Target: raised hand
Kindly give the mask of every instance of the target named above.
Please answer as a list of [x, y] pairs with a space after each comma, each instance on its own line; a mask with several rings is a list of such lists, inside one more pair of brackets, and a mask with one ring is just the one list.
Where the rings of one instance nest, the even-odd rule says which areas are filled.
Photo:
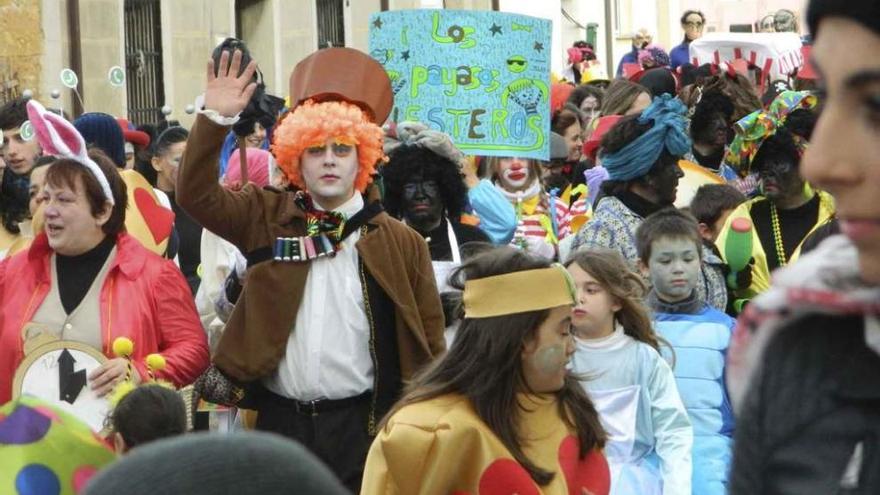
[[253, 59], [239, 76], [242, 54], [240, 50], [235, 50], [230, 64], [228, 51], [223, 51], [218, 64], [218, 69], [215, 76], [213, 59], [207, 63], [207, 83], [204, 98], [204, 105], [207, 110], [213, 110], [225, 117], [234, 117], [245, 109], [256, 88], [256, 84], [253, 80], [253, 76], [256, 70], [256, 63]]

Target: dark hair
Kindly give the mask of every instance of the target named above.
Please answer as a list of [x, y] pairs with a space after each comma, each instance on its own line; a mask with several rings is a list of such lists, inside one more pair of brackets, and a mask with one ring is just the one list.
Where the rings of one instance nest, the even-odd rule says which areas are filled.
[[28, 211], [23, 192], [19, 192], [19, 187], [13, 187], [13, 181], [17, 182], [21, 180], [18, 176], [7, 171], [3, 176], [0, 188], [0, 222], [5, 230], [12, 234], [16, 235], [22, 233], [18, 224], [27, 217]]
[[170, 147], [181, 142], [185, 142], [188, 138], [189, 133], [185, 128], [177, 126], [169, 127], [159, 134], [152, 146], [152, 157], [158, 157], [167, 153]]
[[695, 217], [698, 222], [711, 226], [716, 223], [724, 211], [733, 209], [745, 202], [746, 198], [739, 190], [728, 184], [706, 184], [699, 187], [692, 199], [690, 205], [690, 212]]
[[783, 126], [778, 129], [776, 133], [764, 140], [754, 157], [750, 165], [750, 170], [759, 171], [768, 160], [787, 161], [799, 167], [801, 152], [796, 144], [796, 140], [805, 140], [809, 142], [818, 117], [813, 111], [805, 109], [796, 109], [788, 115]]
[[593, 97], [597, 99], [600, 109], [604, 98], [604, 90], [598, 87], [589, 85], [578, 85], [571, 93], [567, 101], [575, 106], [579, 108], [583, 102], [587, 97]]
[[653, 242], [664, 237], [685, 238], [693, 241], [701, 254], [702, 243], [698, 225], [696, 219], [691, 215], [674, 208], [665, 208], [650, 215], [640, 224], [636, 231], [636, 246], [639, 257], [645, 265], [649, 264]]
[[564, 136], [567, 129], [576, 123], [580, 124], [580, 115], [575, 111], [566, 107], [564, 107], [554, 114], [551, 120], [551, 131], [563, 136]]
[[574, 264], [588, 273], [610, 294], [614, 301], [621, 305], [621, 309], [615, 314], [615, 318], [624, 329], [624, 333], [636, 340], [644, 343], [659, 351], [661, 339], [655, 333], [649, 311], [643, 302], [647, 289], [643, 279], [631, 270], [618, 251], [604, 248], [590, 248], [576, 251], [568, 260], [566, 267]]
[[9, 130], [19, 128], [28, 118], [26, 104], [28, 99], [20, 98], [15, 98], [5, 103], [0, 109], [0, 130]]
[[615, 79], [606, 89], [600, 112], [602, 116], [615, 115], [622, 115], [626, 113], [641, 93], [645, 93], [650, 95], [650, 91], [642, 85], [623, 79]]
[[[536, 331], [549, 315], [550, 309], [514, 314], [484, 318], [463, 318], [454, 342], [446, 354], [417, 377], [386, 418], [407, 405], [425, 401], [448, 394], [460, 394], [469, 400], [478, 416], [510, 452], [515, 461], [521, 465], [539, 485], [547, 485], [556, 474], [542, 469], [524, 454], [523, 445], [528, 441], [518, 429], [521, 407], [516, 394], [528, 388], [522, 369], [521, 352], [523, 343], [535, 336]], [[590, 451], [604, 446], [606, 437], [595, 408], [574, 375], [567, 374], [563, 387], [557, 393], [559, 415], [577, 434], [579, 445], [579, 455], [582, 459]], [[520, 271], [551, 267], [551, 261], [505, 246], [492, 249], [477, 255], [453, 272], [449, 283], [456, 288], [463, 291], [465, 280], [473, 280]]]
[[177, 391], [158, 384], [146, 384], [137, 387], [122, 398], [113, 411], [110, 418], [111, 425], [114, 432], [120, 433], [126, 445], [130, 449], [158, 439], [179, 435], [185, 433], [187, 425], [185, 404]]
[[[92, 215], [96, 217], [104, 210], [106, 201], [101, 185], [91, 172], [83, 165], [76, 161], [62, 157], [50, 165], [46, 173], [46, 183], [56, 187], [67, 187], [76, 192], [76, 178], [80, 179], [83, 186], [83, 191], [89, 204]], [[114, 237], [125, 230], [125, 214], [127, 206], [127, 188], [120, 175], [115, 165], [105, 153], [97, 148], [90, 148], [88, 152], [89, 156], [98, 166], [106, 177], [110, 187], [114, 202], [109, 220], [102, 226], [102, 231], [108, 236]]]
[[[719, 92], [728, 97], [734, 106], [733, 121], [737, 121], [747, 115], [762, 108], [762, 104], [756, 93], [753, 85], [746, 77], [738, 73], [733, 77], [725, 73], [702, 77], [698, 76], [696, 85], [700, 86], [700, 91], [691, 91], [689, 101], [684, 102], [689, 106], [695, 106], [698, 95], [703, 95], [714, 92]], [[703, 71], [708, 65], [700, 66], [697, 71]], [[709, 65], [707, 70], [712, 70]]]
[[701, 11], [693, 9], [692, 9], [685, 10], [680, 19], [680, 24], [684, 24], [686, 21], [688, 16], [695, 14], [699, 15], [704, 23], [706, 19], [704, 14]]
[[818, 33], [821, 20], [828, 17], [839, 17], [848, 19], [858, 23], [876, 34], [880, 32], [880, 10], [877, 3], [852, 1], [843, 2], [838, 0], [811, 0], [808, 5], [806, 17], [810, 32], [815, 40]]
[[436, 180], [448, 218], [457, 223], [467, 204], [467, 189], [457, 164], [445, 157], [419, 146], [402, 145], [389, 154], [389, 161], [381, 170], [383, 181], [385, 185], [385, 196], [382, 203], [390, 215], [397, 218], [402, 218], [402, 197], [405, 184], [414, 179], [420, 177], [426, 180]]
[[656, 67], [646, 70], [639, 80], [639, 84], [645, 87], [653, 98], [661, 95], [665, 93], [675, 97], [678, 94], [677, 81], [671, 70], [667, 67]]

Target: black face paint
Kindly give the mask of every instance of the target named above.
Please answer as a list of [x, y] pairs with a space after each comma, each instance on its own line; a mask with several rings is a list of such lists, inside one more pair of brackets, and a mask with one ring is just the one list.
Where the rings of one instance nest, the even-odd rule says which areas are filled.
[[771, 200], [779, 198], [788, 197], [800, 193], [803, 189], [803, 181], [800, 176], [797, 167], [790, 160], [780, 157], [771, 157], [762, 161], [760, 168], [757, 170], [761, 185], [761, 189], [764, 195]]
[[649, 181], [656, 193], [659, 205], [670, 206], [674, 204], [677, 194], [677, 189], [680, 178], [684, 176], [682, 169], [678, 166], [678, 157], [673, 157], [664, 151], [659, 163], [652, 170], [647, 177]]
[[405, 184], [403, 188], [403, 214], [408, 224], [418, 231], [424, 234], [432, 231], [440, 224], [444, 208], [443, 202], [440, 196], [440, 188], [435, 180], [415, 180]]

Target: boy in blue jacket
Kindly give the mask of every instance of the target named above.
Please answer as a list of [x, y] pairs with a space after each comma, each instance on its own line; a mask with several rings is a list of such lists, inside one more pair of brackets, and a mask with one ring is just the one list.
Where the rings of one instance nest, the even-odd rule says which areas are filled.
[[693, 426], [693, 474], [692, 485], [694, 495], [725, 495], [732, 454], [733, 414], [725, 384], [725, 358], [735, 322], [732, 318], [700, 301], [696, 294], [702, 258], [702, 244], [696, 219], [685, 213], [671, 208], [652, 213], [637, 229], [636, 242], [641, 267], [650, 277], [652, 288], [647, 301], [655, 314], [655, 331], [671, 345], [675, 355], [667, 355], [672, 365], [678, 389]]

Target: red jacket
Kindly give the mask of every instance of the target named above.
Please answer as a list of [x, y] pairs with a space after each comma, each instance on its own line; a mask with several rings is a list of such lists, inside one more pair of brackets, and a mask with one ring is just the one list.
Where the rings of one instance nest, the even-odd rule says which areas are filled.
[[[209, 365], [208, 345], [188, 285], [178, 268], [172, 262], [150, 252], [131, 236], [124, 233], [117, 238], [117, 251], [100, 293], [100, 307], [103, 354], [113, 358], [112, 343], [117, 337], [126, 336], [134, 343], [133, 361], [142, 378], [146, 376], [143, 359], [150, 353], [161, 353], [166, 360], [166, 368], [157, 376], [180, 386], [192, 383]], [[45, 234], [40, 234], [28, 250], [0, 261], [0, 404], [10, 401], [12, 383], [15, 371], [23, 357], [22, 328], [35, 314], [50, 290], [50, 256], [52, 252]]]

